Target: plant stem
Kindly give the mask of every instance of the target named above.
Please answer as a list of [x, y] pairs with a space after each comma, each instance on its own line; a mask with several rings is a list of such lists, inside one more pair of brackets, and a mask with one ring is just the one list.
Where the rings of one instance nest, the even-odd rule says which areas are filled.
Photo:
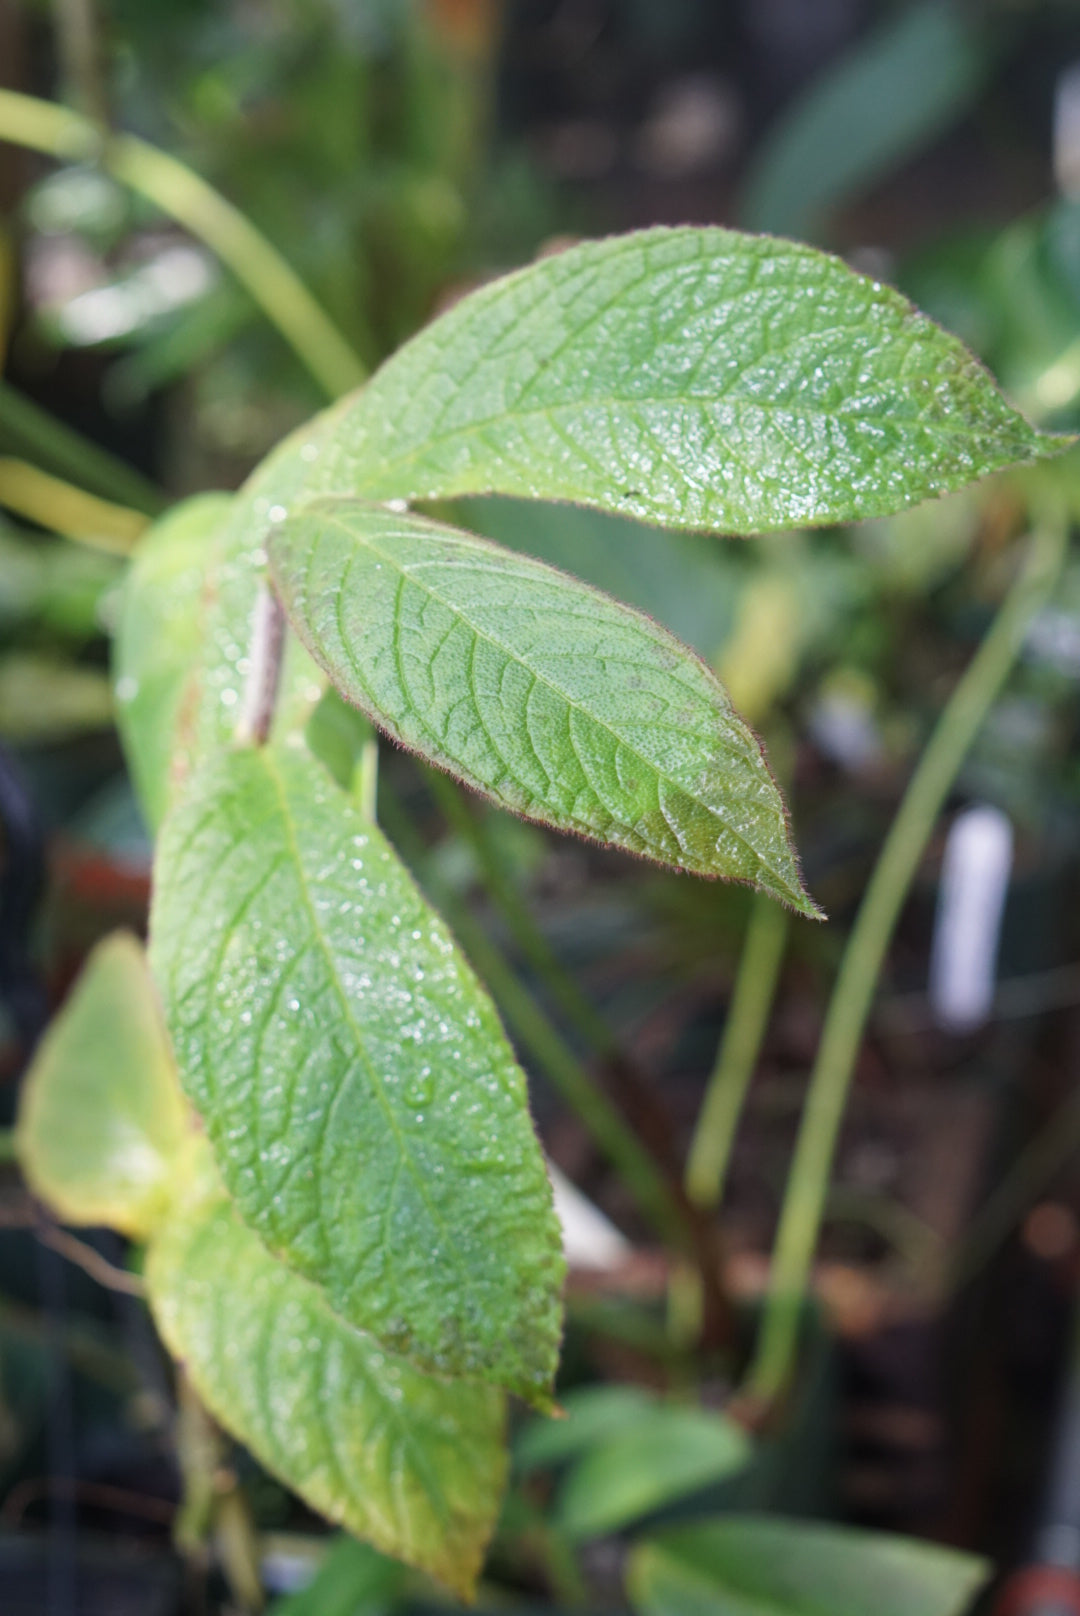
[[783, 1202], [757, 1353], [747, 1378], [750, 1394], [768, 1404], [784, 1389], [790, 1375], [797, 1346], [802, 1308], [822, 1221], [837, 1137], [867, 1016], [896, 921], [932, 830], [966, 755], [1021, 648], [1027, 627], [1057, 578], [1067, 549], [1067, 528], [1062, 514], [1036, 530], [1025, 564], [971, 663], [950, 696], [910, 781], [877, 862], [846, 946], [809, 1082], [805, 1108]]
[[738, 1122], [760, 1050], [776, 991], [788, 933], [789, 917], [785, 908], [761, 893], [754, 897], [723, 1037], [695, 1129], [687, 1163], [685, 1183], [689, 1199], [705, 1211], [719, 1206]]
[[24, 449], [31, 448], [60, 472], [107, 498], [149, 515], [156, 515], [166, 507], [166, 499], [153, 485], [108, 452], [57, 420], [0, 379], [0, 433], [13, 438]]
[[46, 153], [61, 161], [100, 162], [104, 169], [183, 226], [220, 258], [290, 345], [326, 394], [332, 399], [364, 382], [366, 368], [286, 260], [245, 216], [196, 173], [174, 157], [131, 135], [103, 139], [99, 128], [72, 110], [12, 91], [0, 90], [0, 138]]
[[0, 505], [39, 525], [73, 540], [115, 555], [128, 555], [149, 521], [145, 515], [128, 507], [103, 500], [24, 461], [0, 456]]
[[[660, 1236], [680, 1249], [692, 1249], [692, 1238], [682, 1211], [656, 1162], [578, 1059], [469, 910], [444, 881], [428, 881], [432, 895], [478, 972], [489, 988], [512, 1031], [582, 1123], [593, 1140], [610, 1161]], [[390, 835], [414, 870], [423, 863], [426, 849], [409, 813], [392, 792], [384, 788], [383, 805]]]
[[265, 579], [259, 587], [253, 612], [249, 671], [239, 718], [236, 728], [236, 739], [240, 744], [262, 746], [268, 738], [273, 719], [280, 679], [286, 629], [286, 620], [283, 607]]

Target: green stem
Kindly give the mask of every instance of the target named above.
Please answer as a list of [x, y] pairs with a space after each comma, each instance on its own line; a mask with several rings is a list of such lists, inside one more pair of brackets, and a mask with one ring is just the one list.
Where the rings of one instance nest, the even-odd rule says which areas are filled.
[[331, 399], [363, 383], [367, 372], [343, 335], [327, 316], [291, 266], [245, 216], [196, 173], [174, 157], [131, 135], [121, 135], [105, 140], [92, 122], [69, 109], [15, 92], [0, 90], [0, 138], [46, 153], [61, 161], [99, 161], [105, 170], [183, 226], [221, 259], [291, 346]]
[[909, 783], [878, 860], [846, 946], [810, 1079], [804, 1112], [782, 1207], [758, 1349], [747, 1380], [751, 1394], [766, 1402], [773, 1400], [787, 1384], [797, 1346], [802, 1307], [822, 1222], [837, 1137], [867, 1016], [896, 921], [932, 830], [965, 757], [1020, 650], [1027, 627], [1058, 576], [1067, 548], [1067, 529], [1062, 516], [1037, 529], [1025, 565], [973, 659], [951, 695]]
[[13, 439], [21, 449], [34, 451], [36, 457], [50, 463], [55, 470], [104, 497], [149, 515], [159, 514], [167, 503], [165, 497], [147, 481], [121, 461], [54, 418], [0, 379], [0, 434]]
[[711, 1210], [720, 1204], [738, 1122], [757, 1061], [777, 988], [788, 933], [789, 913], [773, 900], [760, 893], [754, 899], [722, 1040], [693, 1136], [686, 1169], [686, 1188], [689, 1198], [702, 1209]]
[[[681, 1249], [692, 1248], [692, 1239], [681, 1210], [656, 1162], [583, 1066], [465, 904], [442, 882], [428, 881], [433, 896], [481, 978], [485, 981], [516, 1038], [552, 1083], [614, 1167], [660, 1236]], [[409, 813], [387, 786], [383, 786], [382, 803], [388, 830], [405, 859], [417, 870], [423, 862], [426, 849]]]
[[103, 500], [26, 462], [0, 456], [0, 505], [48, 530], [114, 555], [129, 555], [149, 521], [144, 514], [125, 506]]
[[617, 1041], [599, 1013], [585, 997], [533, 921], [490, 840], [483, 823], [470, 810], [462, 792], [446, 774], [433, 769], [424, 773], [429, 790], [453, 830], [467, 842], [476, 856], [483, 885], [498, 909], [521, 953], [571, 1027], [598, 1056], [610, 1058], [620, 1055]]

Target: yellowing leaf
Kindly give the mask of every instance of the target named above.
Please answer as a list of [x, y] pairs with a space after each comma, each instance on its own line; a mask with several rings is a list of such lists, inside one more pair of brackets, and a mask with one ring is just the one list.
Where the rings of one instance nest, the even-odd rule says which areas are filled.
[[140, 1240], [153, 1231], [166, 1208], [177, 1162], [191, 1134], [190, 1114], [180, 1091], [156, 995], [141, 945], [129, 934], [120, 931], [95, 947], [68, 999], [45, 1035], [23, 1084], [16, 1130], [17, 1157], [32, 1188], [66, 1222], [82, 1225], [107, 1225]]

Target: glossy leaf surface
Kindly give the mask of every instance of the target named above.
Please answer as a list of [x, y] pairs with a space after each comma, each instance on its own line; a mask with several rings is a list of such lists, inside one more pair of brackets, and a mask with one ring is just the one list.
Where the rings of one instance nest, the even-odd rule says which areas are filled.
[[271, 568], [291, 621], [337, 688], [398, 739], [501, 805], [534, 819], [697, 873], [750, 881], [805, 912], [815, 912], [802, 889], [780, 798], [755, 737], [740, 720], [715, 676], [699, 658], [655, 623], [569, 576], [454, 529], [353, 500], [320, 500], [284, 523], [270, 539]]
[[711, 228], [659, 228], [578, 246], [529, 266], [464, 298], [396, 353], [336, 415], [322, 443], [308, 492], [352, 492], [371, 499], [436, 499], [483, 492], [592, 504], [661, 525], [742, 533], [884, 515], [1055, 447], [1012, 409], [969, 353], [892, 289], [855, 274], [836, 259], [794, 243]]
[[470, 1593], [496, 1515], [504, 1482], [504, 1396], [495, 1387], [427, 1377], [336, 1316], [319, 1290], [271, 1256], [221, 1193], [215, 1194], [188, 1195], [149, 1250], [145, 1277], [160, 1332], [211, 1411], [269, 1469], [317, 1510], [383, 1549], [439, 1577], [460, 1593]]
[[151, 527], [140, 541], [124, 584], [120, 616], [113, 647], [113, 670], [118, 724], [140, 802], [150, 826], [158, 826], [167, 806], [172, 758], [184, 716], [185, 689], [201, 648], [201, 630], [213, 585], [214, 542], [229, 513], [232, 496], [211, 493], [184, 501]]
[[129, 933], [114, 933], [95, 947], [69, 997], [42, 1040], [22, 1088], [16, 1134], [17, 1157], [32, 1188], [66, 1222], [83, 1225], [107, 1225], [138, 1239], [148, 1236], [167, 1207], [177, 1157], [190, 1136], [189, 1112], [180, 1090], [156, 995], [141, 945]]
[[988, 1574], [986, 1563], [972, 1556], [934, 1545], [894, 1536], [780, 1518], [734, 1515], [666, 1530], [633, 1550], [628, 1580], [631, 1599], [638, 1616], [960, 1616]]
[[185, 1088], [202, 1114], [229, 1189], [268, 1246], [322, 1286], [338, 1314], [429, 1369], [489, 1378], [542, 1403], [557, 1359], [563, 1262], [547, 1177], [528, 1113], [525, 1083], [488, 998], [384, 839], [302, 747], [296, 746], [219, 753], [197, 774], [162, 830], [152, 920], [152, 955]]
[[577, 1540], [616, 1531], [688, 1494], [722, 1480], [743, 1468], [751, 1456], [751, 1444], [741, 1428], [721, 1414], [698, 1408], [657, 1403], [625, 1421], [622, 1429], [591, 1446], [570, 1472], [557, 1498], [557, 1517], [563, 1529]]

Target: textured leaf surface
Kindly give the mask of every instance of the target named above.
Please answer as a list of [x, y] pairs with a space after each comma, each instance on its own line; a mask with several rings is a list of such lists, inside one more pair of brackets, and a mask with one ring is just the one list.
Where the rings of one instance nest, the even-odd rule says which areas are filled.
[[665, 525], [742, 533], [885, 514], [1055, 447], [1012, 409], [969, 353], [893, 290], [855, 274], [838, 260], [789, 242], [711, 228], [660, 229], [584, 244], [538, 262], [465, 298], [408, 343], [334, 416], [313, 466], [308, 492], [352, 492], [371, 499], [428, 499], [493, 492], [580, 502]]
[[622, 1430], [593, 1445], [573, 1467], [557, 1498], [557, 1519], [571, 1537], [581, 1539], [616, 1531], [694, 1491], [728, 1477], [745, 1466], [751, 1455], [751, 1444], [741, 1428], [722, 1415], [701, 1409], [657, 1403], [626, 1421]]
[[128, 933], [115, 933], [95, 947], [69, 997], [43, 1039], [22, 1088], [16, 1135], [17, 1157], [32, 1188], [66, 1223], [107, 1225], [136, 1238], [146, 1238], [166, 1208], [178, 1156], [190, 1136], [189, 1112], [180, 1090], [156, 995], [141, 945]]
[[320, 1512], [388, 1552], [434, 1574], [461, 1593], [470, 1593], [497, 1511], [504, 1482], [504, 1396], [495, 1387], [427, 1377], [336, 1316], [319, 1290], [271, 1256], [223, 1196], [188, 1197], [149, 1249], [146, 1276], [154, 1317], [171, 1352], [181, 1360], [207, 1406], [264, 1464]]
[[525, 1084], [489, 1000], [384, 839], [302, 748], [295, 746], [219, 753], [197, 774], [163, 828], [152, 917], [152, 956], [186, 1089], [203, 1116], [229, 1189], [269, 1247], [323, 1286], [338, 1313], [429, 1369], [492, 1379], [541, 1402], [557, 1357], [563, 1263], [549, 1184], [529, 1116]]
[[666, 1530], [632, 1552], [628, 1588], [637, 1616], [959, 1616], [988, 1575], [986, 1564], [972, 1556], [933, 1545], [882, 1534], [776, 1518], [736, 1515]]
[[502, 805], [530, 817], [681, 868], [752, 882], [811, 914], [788, 839], [783, 806], [758, 744], [708, 667], [657, 624], [566, 575], [456, 530], [355, 501], [323, 499], [282, 524], [270, 541], [271, 567], [291, 621], [338, 689], [399, 740]]
[[139, 799], [149, 824], [156, 828], [165, 812], [169, 790], [171, 762], [183, 718], [184, 695], [192, 664], [197, 660], [207, 593], [212, 587], [213, 544], [228, 515], [232, 496], [210, 493], [184, 501], [147, 531], [137, 549], [123, 588], [121, 611], [113, 648], [113, 671], [118, 723]]

